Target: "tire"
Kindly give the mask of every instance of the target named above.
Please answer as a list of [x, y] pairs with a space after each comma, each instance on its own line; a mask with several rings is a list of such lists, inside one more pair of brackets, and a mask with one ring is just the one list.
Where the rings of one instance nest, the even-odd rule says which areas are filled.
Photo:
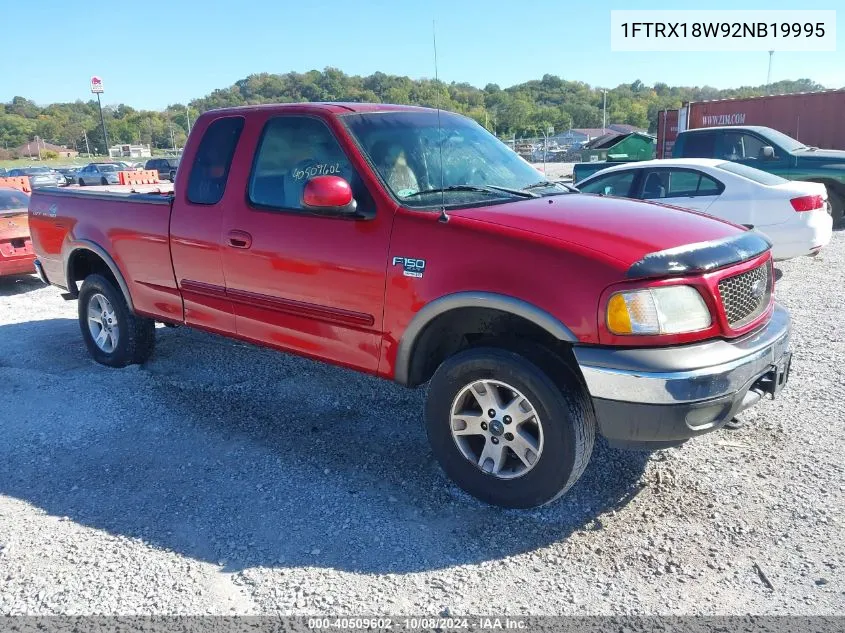
[[[83, 339], [92, 357], [99, 363], [112, 367], [124, 367], [131, 364], [141, 364], [149, 358], [154, 350], [155, 338], [155, 325], [153, 320], [136, 316], [130, 310], [122, 293], [111, 280], [97, 274], [91, 274], [84, 280], [78, 298], [78, 316]], [[113, 323], [110, 327], [112, 333], [117, 330], [117, 335], [105, 337], [107, 343], [112, 341], [112, 345], [98, 343], [92, 330], [102, 331], [102, 324], [105, 320], [104, 314], [113, 315]], [[100, 315], [100, 328], [95, 321], [91, 321], [92, 312]]]
[[[547, 350], [532, 345], [509, 349], [494, 347], [477, 347], [462, 351], [442, 363], [433, 376], [429, 386], [426, 404], [426, 429], [434, 455], [447, 475], [466, 492], [492, 505], [513, 508], [528, 508], [550, 503], [565, 493], [581, 476], [591, 456], [596, 430], [595, 412], [585, 388], [562, 360]], [[461, 422], [453, 422], [453, 409], [463, 409], [476, 398], [468, 388], [486, 380], [499, 384], [500, 402], [507, 403], [511, 395], [522, 395], [530, 404], [531, 418], [525, 423], [512, 426], [501, 410], [497, 413], [498, 429], [488, 414], [485, 435], [453, 436], [453, 428]], [[496, 433], [500, 439], [496, 444], [509, 446], [499, 475], [483, 471], [474, 457], [480, 453], [482, 460], [489, 444]], [[515, 451], [510, 450], [515, 435], [506, 429], [526, 429], [526, 425], [536, 425], [528, 434], [539, 451], [532, 465], [518, 459]], [[494, 460], [487, 458], [484, 463], [487, 471], [496, 468]]]
[[100, 184], [106, 186], [104, 185], [108, 185], [108, 182], [106, 178], [104, 177], [102, 177], [100, 181]]
[[845, 215], [845, 198], [832, 188], [833, 187], [827, 186], [828, 197], [831, 207], [831, 213], [834, 227], [841, 224], [843, 220], [843, 215]]
[[79, 186], [85, 186], [84, 180], [81, 178], [79, 178], [78, 182]]

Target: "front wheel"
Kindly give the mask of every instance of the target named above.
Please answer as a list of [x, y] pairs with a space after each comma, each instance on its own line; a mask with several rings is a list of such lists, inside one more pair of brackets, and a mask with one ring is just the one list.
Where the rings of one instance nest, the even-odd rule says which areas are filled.
[[108, 185], [108, 182], [106, 178], [104, 177], [102, 177], [100, 183], [101, 181], [101, 185]]
[[85, 184], [83, 179], [81, 178], [79, 178], [78, 182], [79, 186], [84, 186]]
[[527, 348], [518, 352], [494, 347], [479, 347], [465, 350], [446, 360], [434, 374], [429, 387], [426, 406], [426, 427], [433, 452], [448, 476], [467, 492], [488, 503], [504, 507], [527, 508], [549, 503], [565, 493], [578, 479], [589, 461], [595, 437], [595, 414], [585, 389], [558, 357], [543, 348]]
[[122, 367], [132, 364], [140, 364], [147, 360], [153, 352], [155, 340], [155, 321], [133, 315], [122, 293], [112, 281], [98, 274], [88, 275], [83, 283], [78, 296], [78, 315], [83, 338], [90, 353], [97, 362], [112, 367]]

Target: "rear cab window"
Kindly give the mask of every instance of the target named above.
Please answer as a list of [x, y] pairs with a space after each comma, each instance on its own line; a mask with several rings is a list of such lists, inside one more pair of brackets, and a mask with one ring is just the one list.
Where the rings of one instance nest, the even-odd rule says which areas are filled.
[[244, 125], [244, 119], [240, 117], [225, 117], [213, 121], [206, 130], [198, 148], [190, 173], [187, 192], [188, 201], [195, 204], [210, 205], [216, 204], [223, 198], [233, 156]]
[[677, 141], [673, 149], [673, 157], [678, 158], [711, 158], [715, 157], [716, 145], [716, 134], [712, 132], [682, 133], [679, 138], [680, 142]]

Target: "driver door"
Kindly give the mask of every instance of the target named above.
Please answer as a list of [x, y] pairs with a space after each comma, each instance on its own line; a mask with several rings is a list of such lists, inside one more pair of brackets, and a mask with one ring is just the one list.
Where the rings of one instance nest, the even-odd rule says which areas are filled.
[[[222, 233], [223, 263], [227, 295], [233, 303], [238, 336], [275, 347], [370, 372], [377, 369], [381, 340], [383, 305], [392, 208], [379, 208], [334, 133], [321, 118], [297, 114], [250, 117], [245, 135], [256, 140], [241, 145], [233, 163], [233, 182], [246, 183], [246, 187], [228, 190]], [[355, 219], [317, 215], [303, 208], [302, 193], [309, 179], [325, 175], [342, 177], [350, 183], [359, 210], [368, 217]]]

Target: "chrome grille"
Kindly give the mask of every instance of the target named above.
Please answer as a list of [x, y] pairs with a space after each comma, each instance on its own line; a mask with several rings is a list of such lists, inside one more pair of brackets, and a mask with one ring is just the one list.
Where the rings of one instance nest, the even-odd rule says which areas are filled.
[[734, 329], [748, 324], [760, 315], [766, 308], [770, 301], [772, 290], [770, 264], [766, 263], [754, 269], [720, 280], [718, 284], [719, 292], [729, 325]]

